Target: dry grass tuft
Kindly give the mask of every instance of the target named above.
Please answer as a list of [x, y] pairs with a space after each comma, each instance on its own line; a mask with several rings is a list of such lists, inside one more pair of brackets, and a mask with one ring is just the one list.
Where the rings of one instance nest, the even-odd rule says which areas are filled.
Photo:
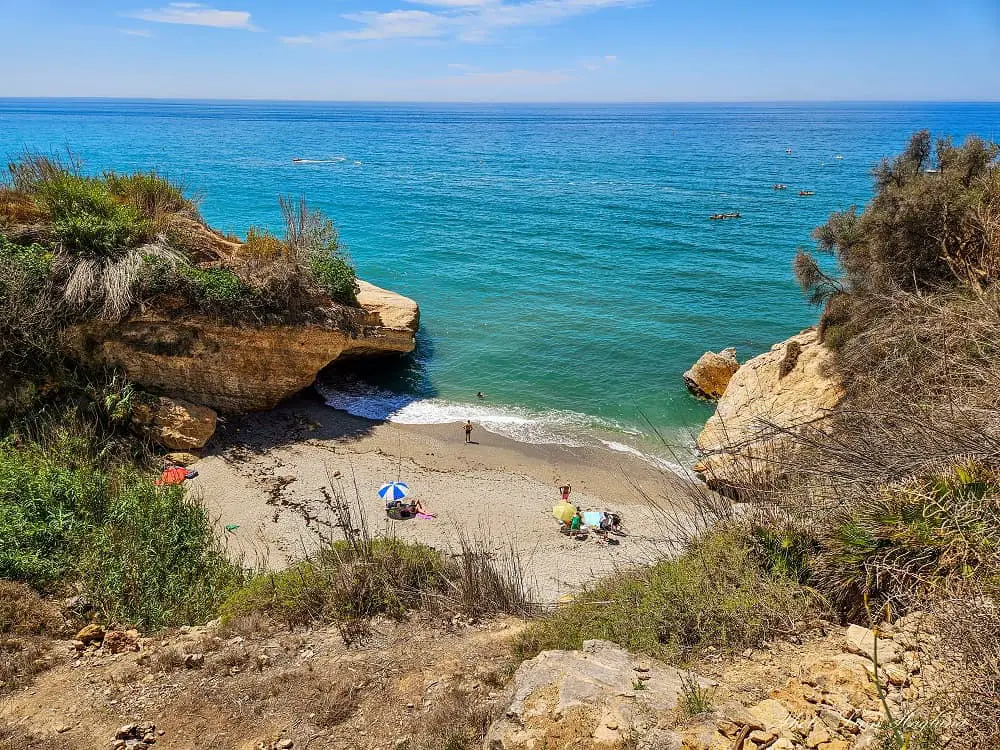
[[58, 609], [42, 598], [27, 585], [7, 580], [0, 580], [0, 635], [54, 635], [63, 629], [64, 621]]

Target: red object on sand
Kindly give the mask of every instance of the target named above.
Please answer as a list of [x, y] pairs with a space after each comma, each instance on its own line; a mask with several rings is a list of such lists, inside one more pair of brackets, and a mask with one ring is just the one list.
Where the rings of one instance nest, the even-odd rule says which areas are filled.
[[187, 478], [187, 470], [182, 467], [170, 467], [163, 471], [160, 478], [154, 483], [158, 486], [178, 485], [183, 483]]

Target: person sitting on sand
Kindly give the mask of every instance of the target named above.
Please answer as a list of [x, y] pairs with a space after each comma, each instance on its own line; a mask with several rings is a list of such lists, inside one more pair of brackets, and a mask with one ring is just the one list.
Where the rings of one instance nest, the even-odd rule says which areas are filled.
[[411, 500], [410, 505], [411, 510], [414, 515], [422, 515], [431, 518], [436, 518], [436, 514], [434, 514], [425, 509], [420, 500], [416, 498]]
[[471, 438], [473, 426], [471, 420], [467, 420], [466, 424], [464, 426], [465, 436], [465, 440], [466, 444], [472, 443]]
[[583, 519], [581, 509], [577, 506], [575, 515], [571, 518], [570, 527], [571, 532], [581, 532], [583, 524]]
[[406, 501], [400, 500], [390, 500], [386, 502], [386, 514], [391, 518], [406, 519], [415, 517], [421, 515], [431, 518], [436, 518], [436, 515], [427, 511], [419, 500], [414, 498]]

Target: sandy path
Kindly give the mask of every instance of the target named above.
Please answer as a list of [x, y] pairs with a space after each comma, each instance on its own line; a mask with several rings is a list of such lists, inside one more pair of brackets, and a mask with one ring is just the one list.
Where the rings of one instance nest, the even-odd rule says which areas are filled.
[[[367, 422], [302, 397], [274, 411], [235, 420], [223, 426], [205, 458], [197, 466], [201, 476], [192, 482], [221, 526], [238, 523], [239, 528], [225, 535], [229, 549], [249, 562], [279, 568], [309, 553], [326, 539], [339, 536], [330, 502], [330, 474], [341, 472], [333, 483], [356, 506], [359, 500], [372, 530], [424, 542], [445, 550], [455, 550], [460, 529], [500, 550], [512, 544], [542, 599], [551, 601], [598, 576], [645, 561], [670, 547], [662, 517], [641, 496], [636, 485], [665, 505], [683, 505], [683, 481], [634, 457], [612, 451], [521, 444], [477, 429], [478, 444], [466, 446], [459, 425], [412, 426]], [[624, 514], [629, 535], [616, 546], [600, 544], [594, 535], [582, 542], [559, 534], [550, 508], [558, 499], [557, 486], [568, 481], [574, 488], [572, 500], [585, 509], [615, 509]], [[385, 518], [376, 488], [399, 476], [438, 518], [395, 522]]]

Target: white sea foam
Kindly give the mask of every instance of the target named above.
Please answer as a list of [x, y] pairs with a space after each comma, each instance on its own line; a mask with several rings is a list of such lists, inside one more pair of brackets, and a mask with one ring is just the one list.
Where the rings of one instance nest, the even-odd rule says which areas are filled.
[[435, 398], [423, 399], [358, 384], [341, 387], [319, 384], [317, 388], [329, 406], [363, 418], [405, 424], [446, 424], [470, 420], [483, 429], [520, 442], [577, 446], [584, 444], [559, 429], [570, 427], [577, 421], [572, 413], [535, 415], [512, 407], [500, 407], [455, 403]]
[[347, 160], [347, 157], [342, 156], [339, 156], [328, 159], [301, 159], [303, 158], [293, 159], [293, 164], [332, 164], [341, 163]]
[[682, 465], [677, 463], [655, 455], [645, 453], [631, 446], [619, 442], [606, 440], [601, 439], [600, 442], [611, 450], [632, 455], [663, 470], [669, 471], [683, 478], [690, 479], [694, 479], [695, 475], [688, 469]]
[[689, 479], [693, 475], [680, 464], [618, 441], [599, 437], [601, 433], [641, 438], [644, 433], [615, 423], [572, 411], [532, 412], [522, 408], [483, 403], [458, 403], [436, 398], [423, 398], [394, 392], [355, 381], [336, 383], [318, 383], [316, 387], [328, 406], [362, 418], [404, 424], [448, 424], [470, 420], [479, 428], [522, 443], [563, 445], [572, 447], [601, 446], [613, 451], [633, 456], [661, 469]]

